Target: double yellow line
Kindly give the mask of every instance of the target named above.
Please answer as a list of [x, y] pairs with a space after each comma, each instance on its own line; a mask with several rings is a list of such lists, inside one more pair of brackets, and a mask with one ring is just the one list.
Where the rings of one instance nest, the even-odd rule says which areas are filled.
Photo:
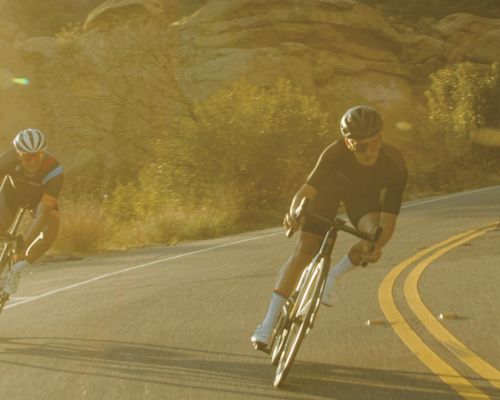
[[399, 275], [415, 262], [422, 259], [411, 272], [407, 278], [404, 287], [405, 296], [409, 306], [429, 332], [453, 354], [482, 377], [492, 383], [495, 387], [500, 388], [500, 372], [470, 350], [448, 331], [444, 327], [432, 314], [424, 304], [418, 292], [417, 284], [420, 277], [425, 269], [429, 264], [449, 251], [484, 234], [496, 228], [499, 223], [495, 223], [482, 228], [466, 232], [452, 237], [418, 253], [393, 268], [380, 285], [378, 294], [381, 307], [388, 321], [397, 334], [409, 349], [432, 371], [444, 382], [449, 385], [461, 396], [466, 399], [489, 399], [490, 397], [484, 393], [438, 356], [430, 347], [425, 344], [411, 327], [397, 308], [393, 295], [393, 288]]

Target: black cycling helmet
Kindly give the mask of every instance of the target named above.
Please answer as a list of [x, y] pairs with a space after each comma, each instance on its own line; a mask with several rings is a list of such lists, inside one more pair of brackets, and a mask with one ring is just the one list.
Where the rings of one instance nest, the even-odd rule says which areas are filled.
[[380, 133], [383, 127], [383, 122], [378, 112], [372, 107], [364, 105], [361, 105], [348, 109], [342, 117], [340, 123], [340, 128], [342, 135], [346, 138], [350, 138], [356, 140], [368, 139]]

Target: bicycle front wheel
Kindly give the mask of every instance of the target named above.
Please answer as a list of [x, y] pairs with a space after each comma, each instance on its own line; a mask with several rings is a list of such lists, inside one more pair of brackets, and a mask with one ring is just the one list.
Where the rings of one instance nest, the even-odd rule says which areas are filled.
[[277, 322], [272, 344], [271, 347], [271, 365], [277, 366], [281, 356], [287, 336], [291, 326], [291, 318], [290, 318], [296, 296], [292, 295], [283, 306], [283, 307]]
[[271, 365], [277, 366], [282, 352], [285, 339], [288, 331], [285, 327], [287, 319], [283, 312], [282, 312], [279, 317], [272, 343], [271, 348]]
[[302, 286], [299, 290], [297, 301], [290, 317], [290, 327], [284, 340], [282, 352], [276, 371], [274, 383], [274, 387], [281, 387], [285, 380], [296, 356], [303, 340], [312, 321], [310, 316], [316, 311], [323, 282], [325, 278], [323, 273], [324, 263], [319, 259], [315, 264], [308, 278], [302, 282]]

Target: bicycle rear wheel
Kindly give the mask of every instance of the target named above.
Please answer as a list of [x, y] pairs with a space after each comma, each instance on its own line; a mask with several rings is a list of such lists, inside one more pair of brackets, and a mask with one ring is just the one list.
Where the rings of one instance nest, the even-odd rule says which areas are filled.
[[303, 340], [312, 321], [311, 317], [316, 313], [318, 305], [319, 297], [325, 276], [323, 272], [324, 264], [321, 260], [317, 260], [309, 276], [303, 283], [298, 295], [297, 301], [290, 318], [290, 327], [284, 340], [282, 352], [281, 356], [279, 360], [275, 376], [274, 387], [281, 387], [285, 380], [289, 372]]

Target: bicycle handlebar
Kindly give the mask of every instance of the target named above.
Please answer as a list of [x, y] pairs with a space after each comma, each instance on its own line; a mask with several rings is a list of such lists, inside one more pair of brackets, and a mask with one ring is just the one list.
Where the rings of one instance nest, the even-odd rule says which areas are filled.
[[[338, 231], [343, 231], [362, 239], [370, 242], [370, 251], [372, 253], [382, 233], [382, 227], [378, 227], [373, 235], [348, 225], [346, 221], [338, 217], [332, 221], [308, 210], [310, 202], [309, 198], [304, 197], [301, 202], [295, 213], [295, 218], [297, 219], [309, 215], [329, 225]], [[289, 228], [286, 233], [286, 237], [288, 238], [292, 237], [295, 232], [292, 228]], [[366, 266], [368, 262], [363, 262], [361, 266]]]

